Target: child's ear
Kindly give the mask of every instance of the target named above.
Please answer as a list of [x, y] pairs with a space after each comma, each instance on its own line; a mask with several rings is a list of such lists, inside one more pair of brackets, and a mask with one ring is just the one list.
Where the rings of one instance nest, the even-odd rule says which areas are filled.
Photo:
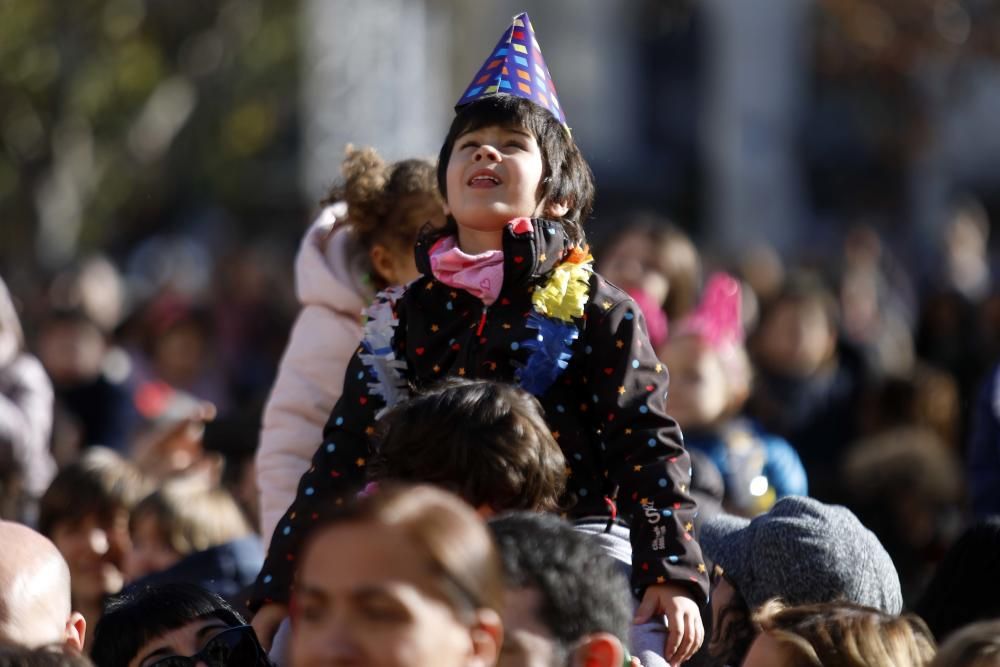
[[545, 204], [544, 213], [547, 218], [560, 219], [568, 213], [569, 209], [567, 202], [562, 201], [558, 202], [548, 202]]

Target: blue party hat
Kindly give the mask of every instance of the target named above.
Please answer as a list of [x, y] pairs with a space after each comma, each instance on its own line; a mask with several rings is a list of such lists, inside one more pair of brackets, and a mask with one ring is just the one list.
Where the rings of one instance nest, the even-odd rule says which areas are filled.
[[556, 91], [527, 13], [522, 13], [514, 18], [510, 27], [506, 30], [496, 46], [472, 80], [466, 91], [456, 104], [456, 109], [487, 96], [499, 94], [509, 94], [525, 98], [547, 109], [566, 127], [565, 116], [557, 97]]

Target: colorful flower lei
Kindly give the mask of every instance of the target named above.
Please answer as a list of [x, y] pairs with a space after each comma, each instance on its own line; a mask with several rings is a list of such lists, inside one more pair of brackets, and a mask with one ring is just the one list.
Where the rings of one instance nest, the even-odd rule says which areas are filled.
[[405, 292], [405, 287], [395, 286], [380, 292], [366, 311], [367, 317], [364, 329], [360, 358], [375, 381], [368, 384], [370, 394], [380, 395], [386, 406], [376, 416], [380, 416], [384, 411], [409, 398], [409, 389], [406, 380], [406, 360], [397, 358], [392, 343], [395, 330], [399, 323], [395, 311], [395, 305]]
[[552, 270], [545, 284], [535, 288], [532, 298], [534, 312], [529, 315], [526, 326], [538, 332], [535, 338], [523, 342], [519, 346], [531, 351], [525, 365], [517, 370], [515, 375], [521, 387], [533, 395], [540, 396], [550, 387], [567, 367], [572, 356], [571, 345], [579, 337], [579, 331], [573, 320], [582, 318], [589, 298], [589, 284], [593, 269], [593, 258], [587, 250], [575, 248], [566, 259]]

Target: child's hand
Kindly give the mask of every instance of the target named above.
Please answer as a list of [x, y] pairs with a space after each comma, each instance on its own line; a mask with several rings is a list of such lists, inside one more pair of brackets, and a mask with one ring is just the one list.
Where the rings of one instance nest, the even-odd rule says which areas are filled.
[[664, 648], [663, 658], [672, 665], [679, 665], [689, 659], [700, 647], [704, 639], [704, 628], [698, 607], [685, 588], [673, 584], [649, 585], [635, 616], [634, 624], [646, 623], [654, 614], [662, 614], [666, 616], [668, 625], [668, 633]]

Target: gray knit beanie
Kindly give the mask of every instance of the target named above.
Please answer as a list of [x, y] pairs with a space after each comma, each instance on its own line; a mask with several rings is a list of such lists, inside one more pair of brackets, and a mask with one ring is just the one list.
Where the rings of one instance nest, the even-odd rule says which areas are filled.
[[856, 516], [845, 507], [825, 504], [807, 497], [785, 497], [776, 502], [770, 511], [751, 520], [721, 514], [703, 525], [699, 541], [707, 558], [721, 567], [752, 610], [775, 596], [792, 605], [798, 605], [843, 600], [879, 609], [890, 614], [901, 613], [902, 597], [897, 572], [889, 555], [874, 534], [862, 525]]

